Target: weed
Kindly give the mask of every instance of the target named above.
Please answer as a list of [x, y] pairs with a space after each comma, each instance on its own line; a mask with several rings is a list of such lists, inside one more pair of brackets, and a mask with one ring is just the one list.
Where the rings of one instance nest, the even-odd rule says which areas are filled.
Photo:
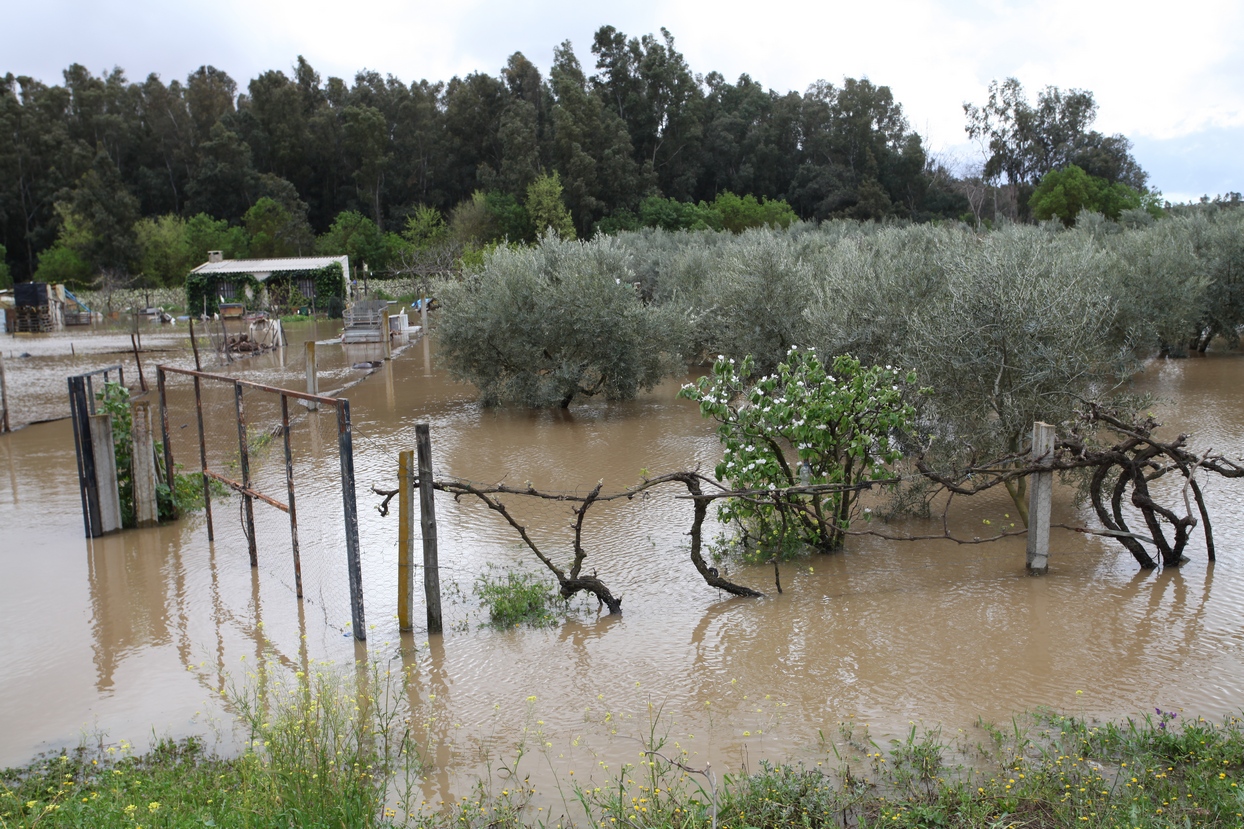
[[488, 611], [490, 625], [499, 628], [507, 628], [525, 624], [537, 627], [553, 626], [562, 617], [553, 610], [560, 601], [543, 581], [532, 575], [510, 571], [497, 575], [491, 570], [477, 577], [473, 590]]

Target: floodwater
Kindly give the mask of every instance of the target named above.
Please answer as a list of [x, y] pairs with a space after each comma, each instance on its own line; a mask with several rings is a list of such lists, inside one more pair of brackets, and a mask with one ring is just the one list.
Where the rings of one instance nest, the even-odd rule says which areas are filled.
[[[1160, 707], [1209, 716], [1238, 712], [1244, 702], [1244, 512], [1239, 481], [1205, 480], [1220, 560], [1209, 565], [1199, 538], [1180, 571], [1142, 572], [1120, 546], [1056, 528], [1049, 576], [1025, 576], [1023, 537], [986, 545], [852, 538], [845, 553], [783, 564], [781, 595], [774, 590], [772, 567], [730, 566], [730, 578], [766, 592], [765, 599], [733, 599], [706, 586], [690, 565], [686, 545], [692, 507], [676, 487], [590, 509], [585, 525], [586, 566], [623, 598], [623, 615], [611, 617], [584, 601], [555, 628], [486, 629], [471, 587], [490, 566], [542, 573], [513, 530], [482, 505], [437, 496], [446, 633], [400, 635], [397, 629], [397, 515], [380, 516], [372, 487], [395, 488], [398, 451], [413, 448], [416, 423], [430, 422], [436, 475], [570, 492], [620, 491], [649, 472], [712, 467], [719, 452], [712, 428], [670, 383], [626, 405], [586, 404], [564, 412], [491, 411], [435, 369], [428, 344], [420, 340], [344, 393], [351, 400], [367, 633], [365, 645], [351, 636], [335, 424], [331, 412], [298, 413], [291, 428], [305, 598], [295, 599], [288, 517], [260, 502], [255, 507], [259, 567], [250, 568], [237, 498], [214, 503], [215, 542], [209, 543], [202, 513], [159, 528], [85, 540], [69, 421], [36, 424], [0, 440], [0, 764], [14, 764], [95, 734], [142, 743], [153, 736], [216, 735], [225, 751], [234, 743], [220, 691], [246, 682], [258, 660], [293, 670], [321, 660], [346, 666], [359, 658], [411, 669], [410, 693], [436, 761], [425, 793], [430, 801], [464, 793], [473, 776], [512, 760], [525, 740], [524, 772], [547, 782], [552, 772], [599, 780], [638, 757], [642, 739], [661, 734], [721, 770], [751, 760], [813, 757], [844, 720], [867, 725], [879, 743], [920, 721], [952, 733], [1042, 706], [1088, 716], [1117, 718]], [[1170, 428], [1193, 432], [1192, 445], [1238, 456], [1244, 439], [1244, 411], [1236, 403], [1244, 358], [1222, 355], [1150, 364], [1139, 385], [1169, 401], [1159, 412]], [[550, 556], [564, 565], [572, 559], [570, 505], [509, 496], [505, 503]], [[247, 391], [255, 486], [284, 501], [282, 442], [257, 440], [279, 417], [275, 404]], [[302, 339], [330, 337], [323, 325], [290, 330], [291, 348], [224, 368], [248, 378], [302, 389]], [[231, 385], [203, 393], [212, 464], [226, 467], [237, 447]], [[170, 427], [176, 460], [191, 469], [197, 462], [193, 398], [186, 383], [169, 381]], [[1009, 520], [1009, 501], [991, 495], [956, 504], [950, 527], [959, 536], [987, 535]], [[349, 364], [380, 355], [320, 346], [334, 384], [363, 375]], [[1054, 521], [1082, 525], [1090, 516], [1059, 491]], [[894, 530], [935, 533], [939, 525], [912, 521]]]

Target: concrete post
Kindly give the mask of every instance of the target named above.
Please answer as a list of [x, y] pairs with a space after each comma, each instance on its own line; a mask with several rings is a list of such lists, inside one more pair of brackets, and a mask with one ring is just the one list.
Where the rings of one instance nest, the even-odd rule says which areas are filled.
[[133, 447], [131, 460], [132, 470], [132, 485], [136, 522], [137, 527], [153, 526], [158, 523], [158, 510], [156, 492], [156, 473], [154, 459], [154, 444], [149, 401], [131, 402]]
[[89, 415], [89, 426], [100, 511], [100, 530], [102, 534], [121, 529], [122, 522], [111, 416], [106, 414]]
[[[1047, 574], [1049, 557], [1049, 542], [1053, 477], [1052, 471], [1042, 471], [1029, 476], [1029, 498], [1026, 566], [1029, 573], [1035, 575]], [[1035, 422], [1033, 427], [1032, 454], [1034, 462], [1048, 466], [1052, 460], [1055, 438], [1055, 426], [1041, 422]]]
[[[318, 395], [318, 378], [316, 360], [316, 344], [314, 340], [308, 340], [305, 345], [306, 349], [306, 374], [307, 394]], [[305, 401], [305, 404], [309, 410], [316, 411], [319, 405], [312, 401]]]

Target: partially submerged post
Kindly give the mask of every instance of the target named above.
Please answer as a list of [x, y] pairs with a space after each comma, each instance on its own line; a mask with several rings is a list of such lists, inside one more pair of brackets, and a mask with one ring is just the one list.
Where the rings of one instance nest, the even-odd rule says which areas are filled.
[[[89, 538], [99, 537], [109, 530], [120, 528], [119, 520], [106, 531], [102, 518], [100, 478], [97, 467], [94, 439], [92, 433], [91, 417], [96, 412], [93, 378], [98, 375], [107, 383], [112, 372], [116, 372], [119, 384], [124, 385], [123, 369], [118, 365], [114, 365], [68, 378], [69, 401], [77, 461], [78, 474], [83, 513], [85, 536]], [[101, 450], [106, 449], [111, 459], [112, 472], [109, 486], [116, 490], [115, 451], [110, 440], [103, 443]], [[118, 495], [116, 513], [120, 512]]]
[[288, 499], [287, 508], [290, 522], [292, 551], [296, 590], [296, 596], [300, 599], [304, 598], [301, 566], [293, 470], [293, 460], [290, 436], [290, 422], [288, 396], [283, 394], [280, 397], [281, 406], [283, 442]]
[[150, 405], [148, 401], [132, 402], [132, 433], [133, 445], [131, 461], [132, 471], [132, 485], [136, 523], [138, 527], [152, 526], [158, 523], [158, 512], [156, 492], [156, 474]]
[[412, 613], [414, 582], [413, 541], [414, 501], [414, 451], [406, 450], [399, 453], [399, 498], [398, 605], [399, 627], [400, 631], [409, 631], [413, 629]]
[[189, 330], [190, 338], [195, 364], [195, 371], [202, 371], [201, 362], [194, 329], [194, 319], [192, 314], [188, 319], [189, 325]]
[[252, 568], [257, 567], [257, 557], [253, 505], [253, 497], [250, 490], [251, 483], [250, 476], [248, 439], [243, 400], [243, 386], [235, 381], [235, 406], [239, 444], [239, 455], [244, 513], [244, 531], [247, 537], [249, 557]]
[[2, 351], [0, 353], [0, 409], [2, 409], [2, 413], [0, 413], [0, 432], [7, 432], [11, 431], [8, 399], [7, 396], [7, 385]]
[[[318, 395], [318, 379], [316, 359], [316, 341], [308, 340], [305, 345], [306, 351], [306, 375], [307, 395]], [[317, 407], [316, 401], [303, 401], [308, 410], [315, 411]]]
[[341, 469], [342, 493], [345, 523], [347, 565], [351, 597], [351, 615], [355, 640], [362, 641], [366, 639], [365, 619], [363, 599], [360, 550], [353, 456], [353, 448], [349, 401], [341, 398], [337, 404], [338, 448]]
[[107, 414], [93, 414], [88, 416], [89, 426], [89, 434], [94, 464], [96, 493], [98, 493], [100, 535], [121, 529], [122, 521], [113, 435], [112, 417]]
[[140, 382], [140, 387], [142, 392], [146, 393], [148, 389], [142, 367], [140, 355], [140, 347], [138, 343], [136, 333], [131, 333], [131, 340]]
[[443, 629], [439, 577], [436, 525], [434, 510], [433, 483], [429, 424], [416, 424], [416, 439], [418, 458], [418, 477], [420, 500], [421, 526], [423, 538], [424, 566], [424, 580], [429, 632], [440, 633]]
[[[1029, 484], [1029, 500], [1026, 566], [1029, 574], [1042, 575], [1048, 572], [1050, 526], [1053, 477], [1052, 471], [1042, 471], [1032, 475]], [[1031, 454], [1034, 462], [1048, 467], [1052, 461], [1055, 438], [1055, 426], [1041, 422], [1034, 422]]]

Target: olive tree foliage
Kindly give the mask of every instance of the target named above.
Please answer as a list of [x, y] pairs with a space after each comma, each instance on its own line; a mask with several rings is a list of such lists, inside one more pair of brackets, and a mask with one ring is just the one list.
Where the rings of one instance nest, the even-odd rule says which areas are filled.
[[[1116, 298], [1114, 321], [1116, 339], [1128, 343], [1138, 356], [1181, 354], [1185, 344], [1200, 331], [1212, 285], [1211, 264], [1198, 255], [1194, 238], [1180, 220], [1167, 220], [1149, 227], [1142, 232], [1116, 232], [1097, 237], [1106, 253], [1106, 271], [1103, 276]], [[1081, 220], [1079, 227], [1087, 229], [1088, 224]]]
[[442, 305], [437, 330], [441, 355], [453, 377], [477, 385], [485, 405], [568, 406], [577, 398], [599, 395], [610, 400], [625, 400], [651, 388], [672, 370], [671, 354], [678, 353], [682, 325], [677, 316], [642, 303], [635, 289], [630, 255], [608, 238], [586, 243], [562, 240], [548, 234], [536, 248], [499, 247], [484, 260], [483, 266], [459, 279], [442, 280], [436, 290]]
[[[1131, 350], [1114, 323], [1118, 307], [1110, 283], [1100, 277], [1106, 269], [1106, 254], [1089, 239], [1068, 234], [1050, 234], [1035, 228], [1015, 226], [979, 239], [963, 237], [949, 239], [939, 252], [945, 269], [945, 285], [908, 310], [909, 336], [900, 350], [905, 365], [915, 366], [931, 388], [930, 429], [940, 440], [959, 449], [951, 455], [978, 454], [979, 460], [1021, 452], [1036, 420], [1059, 424], [1071, 416], [1080, 397], [1097, 398], [1110, 392], [1130, 367]], [[1024, 477], [1007, 484], [1020, 515], [1026, 520]]]
[[[1244, 211], [1226, 209], [1121, 224], [1084, 212], [1073, 228], [1007, 224], [983, 233], [963, 225], [888, 225], [845, 221], [752, 229], [738, 235], [708, 231], [674, 232], [650, 229], [580, 245], [549, 238], [532, 251], [500, 251], [481, 272], [446, 295], [466, 309], [453, 335], [443, 326], [459, 376], [479, 383], [487, 400], [559, 405], [590, 391], [620, 398], [653, 382], [674, 352], [696, 363], [718, 354], [741, 362], [750, 356], [756, 378], [775, 374], [794, 346], [815, 348], [819, 354], [850, 354], [866, 365], [891, 365], [915, 372], [932, 391], [916, 401], [920, 443], [911, 445], [931, 468], [947, 473], [974, 463], [1025, 452], [1033, 422], [1066, 423], [1081, 400], [1107, 400], [1121, 407], [1129, 378], [1146, 358], [1204, 344], [1208, 337], [1225, 334], [1231, 343], [1244, 315]], [[1025, 515], [1022, 475], [1010, 487], [1020, 514]], [[626, 366], [621, 374], [601, 366]]]
[[[942, 470], [1022, 451], [1036, 419], [1059, 424], [1070, 417], [1077, 401], [1109, 395], [1137, 366], [1139, 358], [1152, 354], [1200, 313], [1203, 284], [1186, 235], [1160, 224], [1143, 231], [1127, 231], [1114, 224], [1109, 235], [1089, 221], [1077, 230], [1011, 225], [980, 236], [964, 226], [873, 227], [863, 233], [849, 227], [801, 233], [795, 238], [758, 235], [738, 240], [714, 256], [696, 253], [696, 271], [703, 273], [699, 320], [711, 327], [702, 337], [727, 358], [759, 353], [771, 362], [778, 343], [809, 344], [828, 354], [852, 353], [867, 363], [896, 365], [916, 372], [931, 391], [919, 405], [926, 460]], [[1021, 477], [1010, 488], [1023, 517], [1025, 492]], [[734, 312], [745, 296], [751, 313]]]
[[1222, 336], [1233, 346], [1238, 345], [1238, 332], [1244, 324], [1244, 210], [1234, 207], [1204, 210], [1186, 217], [1180, 217], [1171, 228], [1189, 238], [1206, 280], [1205, 292], [1198, 317], [1191, 328], [1188, 347], [1204, 353], [1213, 337]]

